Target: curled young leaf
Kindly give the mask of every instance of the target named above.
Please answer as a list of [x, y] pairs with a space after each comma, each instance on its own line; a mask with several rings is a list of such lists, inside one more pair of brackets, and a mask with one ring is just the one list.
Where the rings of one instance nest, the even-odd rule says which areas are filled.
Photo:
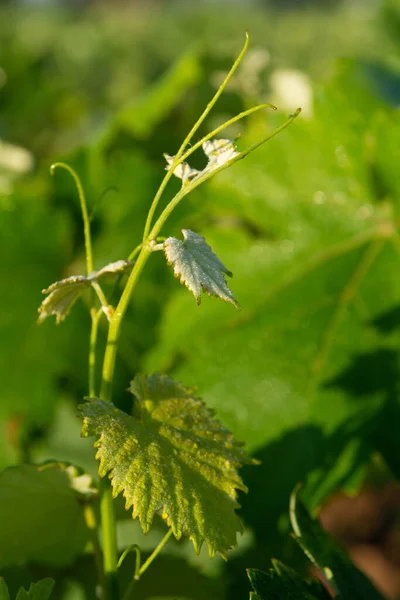
[[38, 309], [39, 315], [38, 322], [41, 323], [50, 315], [55, 315], [57, 324], [64, 320], [68, 315], [72, 307], [76, 301], [89, 286], [101, 276], [109, 274], [113, 275], [117, 275], [126, 271], [131, 268], [134, 262], [125, 260], [119, 260], [107, 265], [98, 271], [95, 271], [88, 276], [72, 276], [54, 283], [50, 286], [41, 292], [48, 295]]
[[210, 171], [220, 167], [236, 156], [240, 154], [236, 149], [235, 143], [227, 139], [215, 139], [207, 141], [202, 144], [202, 148], [208, 159], [208, 163], [204, 171]]
[[137, 399], [139, 418], [124, 413], [109, 402], [94, 398], [79, 408], [83, 419], [82, 436], [96, 436], [97, 457], [100, 461], [99, 474], [103, 477], [107, 472], [111, 481], [114, 497], [122, 492], [126, 500], [126, 509], [133, 507], [133, 519], [138, 517], [144, 532], [148, 532], [157, 510], [172, 530], [178, 540], [184, 532], [193, 542], [196, 552], [200, 551], [203, 541], [207, 544], [210, 557], [218, 552], [225, 557], [228, 549], [235, 546], [237, 532], [242, 530], [242, 526], [234, 511], [239, 505], [236, 498], [236, 489], [247, 490], [237, 471], [240, 465], [255, 463], [246, 454], [242, 446], [195, 394], [195, 389], [186, 387], [165, 376], [155, 374], [150, 377], [138, 376], [131, 382], [130, 390]]
[[167, 238], [164, 242], [164, 251], [168, 265], [173, 265], [175, 276], [180, 278], [180, 282], [184, 284], [194, 295], [199, 305], [201, 302], [201, 290], [211, 296], [215, 296], [240, 308], [238, 303], [226, 283], [224, 275], [232, 276], [231, 272], [226, 268], [212, 250], [203, 237], [187, 229], [182, 229], [184, 240], [181, 241], [173, 237]]
[[[200, 174], [202, 172], [190, 167], [190, 165], [186, 162], [181, 162], [178, 166], [174, 168], [173, 174], [178, 178], [182, 179], [182, 183], [184, 184], [192, 178]], [[176, 156], [171, 156], [167, 154], [164, 154], [167, 164], [166, 170], [170, 170], [174, 160]]]

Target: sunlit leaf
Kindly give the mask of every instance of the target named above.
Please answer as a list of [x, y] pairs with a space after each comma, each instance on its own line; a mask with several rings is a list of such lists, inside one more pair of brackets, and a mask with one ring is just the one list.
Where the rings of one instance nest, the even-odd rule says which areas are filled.
[[218, 551], [224, 557], [228, 549], [236, 546], [236, 534], [243, 529], [234, 511], [239, 506], [236, 497], [236, 489], [247, 490], [236, 470], [243, 464], [252, 462], [230, 432], [223, 427], [201, 400], [195, 396], [195, 389], [186, 387], [165, 376], [155, 374], [150, 377], [138, 376], [132, 381], [130, 390], [137, 399], [138, 418], [126, 414], [108, 402], [95, 398], [80, 407], [83, 419], [82, 436], [96, 436], [97, 457], [100, 461], [99, 476], [109, 475], [115, 496], [122, 492], [126, 500], [126, 508], [133, 506], [133, 519], [138, 517], [144, 532], [148, 532], [157, 510], [172, 529], [175, 536], [179, 539], [183, 533], [190, 537], [198, 553], [205, 541], [211, 557]]
[[226, 139], [215, 139], [213, 140], [208, 140], [202, 144], [202, 148], [208, 159], [208, 163], [205, 170], [209, 171], [218, 168], [239, 154], [234, 143], [230, 140]]
[[121, 260], [109, 264], [98, 271], [95, 271], [88, 276], [72, 276], [56, 282], [41, 292], [48, 295], [39, 307], [39, 323], [45, 320], [45, 318], [51, 315], [55, 315], [57, 325], [66, 318], [75, 302], [88, 287], [101, 276], [109, 274], [120, 274], [127, 270], [133, 265], [133, 261]]
[[83, 276], [71, 276], [55, 283], [41, 292], [48, 295], [39, 307], [39, 314], [38, 323], [42, 322], [47, 317], [51, 315], [55, 315], [57, 325], [67, 317], [73, 305], [86, 288], [91, 285], [87, 277]]
[[102, 268], [98, 271], [91, 274], [88, 279], [91, 281], [96, 279], [103, 275], [110, 274], [120, 274], [125, 272], [129, 270], [133, 265], [134, 261], [123, 260], [119, 260], [109, 264]]
[[239, 308], [239, 305], [227, 285], [223, 273], [232, 277], [232, 274], [223, 264], [214, 253], [203, 237], [187, 229], [183, 229], [184, 242], [172, 237], [167, 238], [164, 243], [164, 251], [168, 264], [173, 265], [175, 276], [180, 278], [181, 283], [185, 284], [188, 289], [192, 292], [196, 299], [199, 305], [201, 302], [201, 292], [202, 290], [211, 296], [215, 296]]
[[[202, 172], [190, 167], [190, 165], [186, 162], [181, 162], [178, 166], [174, 168], [173, 174], [178, 178], [182, 179], [183, 183], [187, 182], [190, 178], [195, 177]], [[175, 156], [171, 156], [167, 154], [164, 154], [167, 164], [166, 170], [170, 170], [174, 161]]]

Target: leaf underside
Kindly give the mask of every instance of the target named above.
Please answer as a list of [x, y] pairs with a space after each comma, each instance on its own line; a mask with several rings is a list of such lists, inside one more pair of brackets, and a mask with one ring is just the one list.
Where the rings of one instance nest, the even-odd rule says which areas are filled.
[[173, 265], [175, 276], [180, 278], [180, 282], [184, 284], [194, 295], [199, 305], [201, 302], [201, 290], [212, 296], [217, 297], [232, 304], [237, 308], [241, 308], [226, 283], [224, 274], [231, 277], [232, 273], [228, 270], [214, 253], [203, 237], [187, 229], [181, 229], [185, 240], [181, 241], [171, 236], [164, 241], [164, 251], [168, 265]]
[[205, 541], [211, 558], [217, 551], [225, 558], [227, 550], [235, 546], [237, 532], [242, 530], [242, 526], [234, 511], [239, 507], [236, 497], [236, 489], [247, 491], [236, 469], [241, 465], [254, 463], [245, 453], [241, 445], [214, 417], [213, 412], [206, 407], [203, 401], [194, 395], [195, 390], [182, 385], [165, 376], [155, 374], [150, 377], [138, 376], [131, 382], [130, 390], [137, 400], [140, 417], [136, 418], [121, 411], [108, 402], [94, 398], [79, 407], [83, 419], [82, 436], [96, 436], [97, 457], [100, 461], [99, 472], [100, 476], [108, 475], [111, 481], [114, 497], [122, 492], [126, 500], [126, 509], [133, 507], [133, 519], [138, 517], [144, 532], [148, 532], [158, 510], [178, 540], [183, 533], [190, 537], [197, 553]]
[[88, 287], [101, 276], [106, 275], [116, 275], [125, 272], [133, 265], [133, 261], [119, 260], [107, 265], [98, 271], [95, 271], [88, 276], [72, 276], [61, 280], [54, 283], [42, 291], [43, 294], [47, 294], [47, 296], [43, 301], [38, 310], [39, 314], [38, 322], [41, 323], [50, 315], [55, 315], [57, 324], [64, 320], [68, 315], [75, 302]]

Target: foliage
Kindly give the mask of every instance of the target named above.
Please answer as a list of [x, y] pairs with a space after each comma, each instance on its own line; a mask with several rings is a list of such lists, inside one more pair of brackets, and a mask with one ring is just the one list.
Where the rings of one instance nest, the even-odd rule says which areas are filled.
[[[21, 587], [16, 597], [16, 600], [48, 600], [51, 594], [55, 582], [48, 578], [40, 581], [36, 583], [31, 584], [28, 591]], [[4, 580], [0, 578], [0, 600], [10, 600], [7, 586]]]
[[[329, 582], [336, 597], [340, 597], [344, 600], [358, 599], [373, 600], [382, 600], [383, 596], [377, 592], [370, 581], [354, 566], [346, 555], [322, 529], [318, 521], [312, 520], [305, 507], [294, 492], [291, 499], [291, 519], [294, 532], [294, 538], [318, 570], [325, 581]], [[251, 594], [251, 598], [261, 600], [288, 599], [326, 600], [332, 596], [327, 591], [316, 578], [309, 581], [303, 579], [294, 571], [279, 561], [273, 561], [273, 567], [268, 574], [256, 569], [248, 569], [248, 576], [254, 590], [255, 594]]]
[[[185, 594], [193, 588], [193, 598], [248, 597], [245, 567], [264, 568], [266, 555], [297, 565], [295, 554], [283, 535], [288, 531], [287, 497], [300, 479], [307, 505], [315, 509], [338, 487], [355, 492], [368, 473], [372, 455], [380, 455], [395, 477], [399, 477], [398, 404], [399, 359], [398, 206], [399, 118], [397, 2], [350, 11], [345, 2], [338, 11], [277, 14], [237, 7], [229, 13], [213, 6], [208, 15], [181, 5], [151, 18], [139, 10], [131, 20], [116, 10], [96, 8], [77, 16], [73, 13], [0, 7], [0, 86], [0, 138], [29, 150], [17, 170], [13, 147], [0, 146], [0, 277], [5, 309], [0, 320], [2, 359], [0, 369], [2, 381], [0, 455], [0, 496], [13, 477], [34, 509], [35, 530], [60, 540], [74, 518], [77, 525], [63, 553], [22, 543], [1, 567], [13, 598], [21, 587], [48, 574], [57, 580], [56, 597], [65, 598], [72, 578], [89, 599], [94, 580], [93, 541], [83, 512], [87, 504], [98, 510], [97, 498], [81, 504], [62, 466], [41, 472], [21, 464], [51, 458], [81, 465], [96, 474], [91, 444], [77, 439], [76, 407], [87, 394], [88, 314], [97, 282], [108, 300], [102, 311], [110, 318], [127, 275], [96, 277], [103, 266], [129, 256], [135, 243], [140, 242], [149, 205], [167, 160], [172, 165], [174, 152], [211, 96], [220, 72], [226, 70], [244, 21], [251, 31], [253, 49], [264, 54], [250, 54], [209, 117], [209, 129], [202, 124], [194, 141], [255, 102], [274, 101], [280, 111], [250, 114], [247, 120], [233, 123], [222, 135], [236, 140], [232, 152], [240, 152], [281, 124], [285, 114], [302, 104], [304, 116], [275, 140], [187, 195], [186, 191], [207, 168], [210, 156], [201, 149], [184, 159], [186, 181], [170, 180], [167, 197], [182, 192], [188, 197], [169, 218], [168, 239], [155, 240], [162, 250], [170, 243], [179, 253], [186, 249], [179, 230], [197, 231], [220, 266], [215, 273], [219, 293], [241, 303], [241, 312], [206, 297], [197, 311], [192, 296], [174, 282], [160, 252], [153, 252], [128, 307], [119, 343], [113, 392], [116, 407], [132, 425], [141, 426], [126, 385], [138, 372], [163, 372], [176, 381], [195, 382], [206, 403], [262, 464], [240, 472], [251, 493], [238, 496], [245, 533], [227, 565], [200, 557], [195, 564], [190, 544], [169, 542], [154, 568], [157, 575], [137, 582], [137, 597]], [[39, 329], [35, 324], [41, 289], [62, 278], [81, 294], [66, 322], [55, 328], [48, 318]], [[82, 176], [92, 230], [94, 262], [92, 273], [85, 273], [84, 242], [75, 190], [64, 172], [49, 180], [48, 165], [61, 157]], [[163, 528], [156, 516], [147, 540], [121, 507], [118, 511], [120, 553], [133, 542], [150, 554], [162, 538]], [[22, 539], [29, 513], [18, 498], [13, 518], [5, 511], [6, 543]], [[107, 318], [99, 316], [97, 382], [106, 343]], [[134, 571], [134, 555], [129, 554], [118, 572], [122, 587], [127, 587]], [[300, 87], [285, 96], [281, 85], [294, 85], [300, 75], [310, 103], [300, 100]], [[43, 495], [55, 483], [58, 490], [54, 511]], [[234, 271], [233, 296], [225, 282], [225, 264]], [[50, 518], [50, 526], [35, 519], [42, 504]], [[200, 300], [204, 274], [190, 283]], [[33, 473], [43, 483], [42, 494], [34, 497]], [[288, 580], [298, 580], [287, 568], [275, 563]], [[64, 305], [54, 313], [61, 320], [72, 305]], [[161, 198], [155, 217], [166, 207]], [[160, 44], [168, 30], [168, 44]]]

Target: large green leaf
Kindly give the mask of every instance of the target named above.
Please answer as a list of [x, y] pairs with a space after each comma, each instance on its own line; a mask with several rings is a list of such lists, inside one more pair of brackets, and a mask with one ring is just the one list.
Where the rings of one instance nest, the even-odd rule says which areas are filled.
[[89, 538], [83, 515], [83, 503], [91, 500], [96, 493], [89, 477], [71, 465], [58, 463], [49, 463], [41, 466], [28, 465], [9, 468], [0, 473], [0, 525], [2, 532], [0, 544], [0, 567], [22, 565], [28, 562], [42, 563], [53, 566], [64, 566], [69, 564], [83, 549]]
[[236, 489], [247, 490], [237, 472], [239, 465], [252, 462], [230, 432], [221, 425], [201, 400], [195, 396], [195, 389], [186, 387], [165, 376], [154, 375], [149, 378], [138, 376], [132, 381], [130, 390], [136, 397], [138, 404], [135, 416], [130, 416], [101, 399], [93, 399], [79, 408], [83, 419], [82, 436], [96, 436], [97, 457], [100, 461], [99, 474], [103, 476], [109, 474], [115, 496], [122, 492], [126, 500], [126, 508], [133, 506], [133, 518], [139, 517], [144, 533], [148, 531], [153, 521], [155, 513], [159, 511], [178, 539], [184, 533], [190, 537], [198, 553], [205, 541], [211, 557], [216, 551], [225, 556], [228, 549], [235, 546], [237, 531], [242, 531], [242, 526], [234, 511], [239, 505], [236, 499]]
[[[206, 300], [200, 314], [181, 290], [167, 304], [159, 332], [159, 342], [147, 357], [146, 370], [161, 370], [184, 380], [195, 381], [207, 403], [214, 407], [222, 421], [241, 439], [245, 440], [262, 464], [259, 469], [243, 474], [251, 492], [243, 500], [242, 514], [255, 533], [259, 553], [272, 553], [284, 559], [281, 533], [288, 527], [286, 500], [297, 481], [306, 481], [305, 494], [314, 507], [339, 486], [355, 487], [360, 483], [372, 451], [380, 450], [396, 475], [400, 473], [398, 423], [400, 412], [398, 399], [400, 330], [399, 323], [400, 288], [396, 201], [378, 199], [371, 177], [371, 156], [367, 151], [376, 130], [372, 101], [359, 106], [348, 105], [349, 88], [339, 86], [316, 90], [314, 118], [297, 121], [265, 147], [218, 176], [196, 196], [202, 211], [190, 226], [203, 235], [235, 273], [235, 296], [241, 300], [242, 312], [234, 316], [227, 306]], [[274, 481], [274, 493], [266, 486], [260, 486], [260, 481]], [[397, 138], [396, 128], [385, 130], [387, 138]]]
[[[48, 281], [60, 275], [70, 254], [70, 220], [66, 212], [56, 210], [36, 195], [22, 195], [17, 193], [7, 198], [8, 209], [1, 210], [0, 227], [1, 246], [0, 251], [0, 285], [5, 308], [0, 318], [0, 350], [2, 358], [0, 366], [1, 387], [0, 420], [2, 427], [1, 437], [10, 439], [18, 451], [20, 439], [30, 427], [50, 422], [57, 397], [58, 378], [67, 370], [64, 348], [73, 336], [75, 341], [82, 339], [80, 329], [73, 332], [49, 332], [46, 327], [38, 328], [36, 323], [37, 309], [41, 289]], [[10, 455], [5, 449], [6, 457], [0, 456], [0, 465], [4, 467], [11, 462]]]

